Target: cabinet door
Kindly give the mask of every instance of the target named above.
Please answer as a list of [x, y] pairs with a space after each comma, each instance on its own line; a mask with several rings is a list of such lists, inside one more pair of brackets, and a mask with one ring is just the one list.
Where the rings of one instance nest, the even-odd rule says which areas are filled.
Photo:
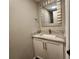
[[47, 43], [47, 47], [48, 59], [63, 59], [63, 44], [58, 43], [54, 42], [55, 43]]
[[33, 39], [34, 48], [34, 52], [35, 56], [39, 56], [43, 58], [43, 42], [39, 39]]

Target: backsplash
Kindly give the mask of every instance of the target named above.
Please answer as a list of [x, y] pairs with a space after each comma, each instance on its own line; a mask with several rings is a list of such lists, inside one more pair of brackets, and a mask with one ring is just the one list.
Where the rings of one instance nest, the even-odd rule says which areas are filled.
[[49, 27], [44, 27], [40, 26], [41, 32], [44, 33], [49, 33], [49, 28], [51, 30], [52, 34], [63, 35], [65, 34], [65, 26], [64, 19], [62, 25], [62, 26]]
[[[52, 34], [64, 34], [64, 30], [53, 30], [51, 29]], [[44, 29], [40, 31], [43, 33], [49, 33], [49, 29]]]
[[[51, 34], [53, 34], [59, 37], [64, 38], [65, 36], [65, 31], [63, 30], [52, 30], [51, 28]], [[44, 33], [49, 34], [49, 29], [42, 29], [41, 32]]]

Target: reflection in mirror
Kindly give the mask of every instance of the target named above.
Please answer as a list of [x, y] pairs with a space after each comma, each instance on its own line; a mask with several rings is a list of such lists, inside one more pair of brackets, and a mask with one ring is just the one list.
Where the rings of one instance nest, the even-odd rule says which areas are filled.
[[55, 23], [57, 19], [56, 20], [57, 16], [57, 6], [55, 1], [54, 3], [47, 5], [45, 8], [47, 11], [50, 17], [49, 21], [51, 21], [48, 23]]
[[[62, 20], [61, 20], [61, 1], [60, 0], [57, 1], [57, 0], [53, 0], [52, 3], [47, 4], [47, 0], [46, 3], [44, 4], [44, 2], [42, 8], [41, 8], [41, 23], [42, 23], [42, 26], [54, 26], [54, 25], [59, 25], [59, 24], [62, 24]], [[46, 4], [46, 5], [45, 4]]]

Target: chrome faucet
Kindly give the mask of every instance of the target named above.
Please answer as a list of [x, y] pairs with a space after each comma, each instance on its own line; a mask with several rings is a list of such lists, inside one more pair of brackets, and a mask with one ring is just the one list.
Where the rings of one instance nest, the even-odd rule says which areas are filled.
[[53, 33], [52, 32], [50, 28], [49, 30], [49, 34]]

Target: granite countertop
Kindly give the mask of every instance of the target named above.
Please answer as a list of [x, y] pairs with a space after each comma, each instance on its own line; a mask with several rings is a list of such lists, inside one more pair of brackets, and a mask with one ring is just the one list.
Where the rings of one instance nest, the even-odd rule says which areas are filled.
[[35, 34], [31, 37], [35, 38], [47, 40], [52, 41], [65, 43], [65, 39], [63, 38], [61, 38], [55, 35], [49, 34]]

